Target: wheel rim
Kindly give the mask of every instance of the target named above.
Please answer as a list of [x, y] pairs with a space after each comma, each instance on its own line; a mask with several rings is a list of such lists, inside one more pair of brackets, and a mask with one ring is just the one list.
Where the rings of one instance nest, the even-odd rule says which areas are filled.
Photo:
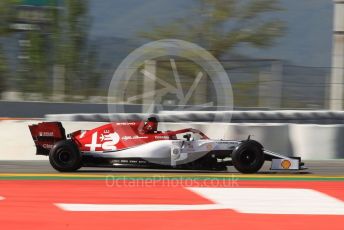
[[62, 163], [66, 163], [70, 162], [70, 160], [71, 158], [69, 153], [67, 152], [60, 152], [58, 155], [59, 162], [60, 160]]
[[247, 150], [243, 151], [240, 155], [240, 161], [245, 165], [253, 165], [255, 163], [256, 159], [256, 154], [252, 151]]
[[62, 166], [67, 166], [72, 165], [74, 160], [75, 160], [73, 156], [70, 152], [63, 149], [61, 149], [61, 150], [57, 152], [56, 158], [55, 158], [58, 164]]

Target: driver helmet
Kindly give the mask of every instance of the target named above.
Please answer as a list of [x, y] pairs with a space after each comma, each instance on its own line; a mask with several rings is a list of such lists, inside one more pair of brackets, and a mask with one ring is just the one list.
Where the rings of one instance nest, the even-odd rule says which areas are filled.
[[149, 133], [155, 133], [153, 132], [157, 131], [158, 124], [158, 120], [154, 117], [149, 117], [145, 123], [142, 130], [144, 131], [142, 132]]

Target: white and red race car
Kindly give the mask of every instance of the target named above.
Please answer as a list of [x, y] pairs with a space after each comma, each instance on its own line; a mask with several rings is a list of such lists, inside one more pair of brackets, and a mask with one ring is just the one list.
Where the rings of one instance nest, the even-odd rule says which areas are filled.
[[57, 170], [63, 172], [75, 171], [83, 167], [124, 167], [157, 168], [212, 170], [225, 170], [227, 166], [234, 166], [240, 173], [254, 173], [260, 170], [265, 161], [272, 161], [271, 170], [301, 170], [303, 165], [299, 157], [289, 157], [266, 150], [260, 143], [249, 138], [241, 141], [233, 140], [212, 140], [199, 130], [190, 128], [173, 131], [157, 131], [158, 123], [157, 118], [151, 117], [147, 121], [115, 122], [109, 123], [91, 130], [79, 130], [66, 136], [65, 131], [60, 122], [44, 122], [29, 126], [37, 150], [36, 154], [49, 156], [50, 164]]

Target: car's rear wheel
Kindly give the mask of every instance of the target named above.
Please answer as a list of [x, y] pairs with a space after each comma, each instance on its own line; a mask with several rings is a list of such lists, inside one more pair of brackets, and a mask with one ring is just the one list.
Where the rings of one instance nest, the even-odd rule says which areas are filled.
[[70, 140], [64, 140], [56, 143], [50, 151], [49, 156], [49, 160], [52, 167], [58, 171], [63, 172], [70, 172], [78, 170], [82, 165], [81, 156], [79, 151], [75, 144]]
[[244, 173], [255, 173], [259, 171], [263, 165], [265, 160], [263, 150], [261, 145], [257, 142], [253, 140], [249, 140], [243, 142], [237, 146], [235, 150], [233, 150], [231, 157], [232, 158], [232, 162], [234, 166], [239, 172]]

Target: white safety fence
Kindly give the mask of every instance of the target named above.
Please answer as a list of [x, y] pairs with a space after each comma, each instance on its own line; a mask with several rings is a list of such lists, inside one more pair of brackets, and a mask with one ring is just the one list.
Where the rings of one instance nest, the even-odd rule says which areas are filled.
[[[180, 129], [190, 127], [199, 129], [211, 138], [220, 139], [236, 139], [240, 140], [245, 139], [250, 135], [254, 139], [262, 143], [266, 149], [288, 155], [293, 156], [300, 156], [304, 159], [329, 159], [344, 158], [344, 143], [342, 139], [344, 135], [344, 125], [325, 125], [303, 124], [283, 124], [273, 123], [269, 124], [247, 123], [192, 123], [162, 123], [160, 128], [169, 130]], [[35, 148], [27, 125], [39, 122], [40, 121], [0, 121], [0, 138], [1, 142], [0, 160], [38, 160], [47, 159], [47, 156], [35, 156]], [[81, 122], [67, 121], [62, 123], [68, 133], [81, 129], [91, 129], [103, 124], [102, 122]]]

